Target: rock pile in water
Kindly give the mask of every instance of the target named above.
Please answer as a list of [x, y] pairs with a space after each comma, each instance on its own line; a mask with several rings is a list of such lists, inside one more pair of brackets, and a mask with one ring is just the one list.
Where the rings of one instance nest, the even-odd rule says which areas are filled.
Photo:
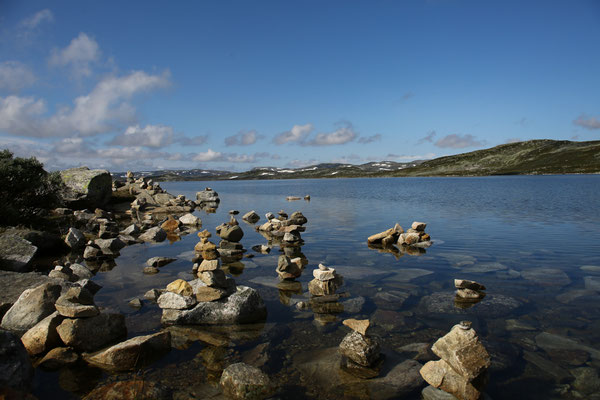
[[242, 229], [233, 215], [231, 215], [230, 221], [222, 224], [216, 227], [216, 233], [221, 239], [218, 250], [220, 256], [225, 264], [239, 261], [243, 256], [245, 250], [240, 242], [244, 234]]
[[467, 308], [476, 303], [482, 300], [485, 296], [484, 290], [486, 290], [485, 286], [477, 282], [469, 280], [459, 279], [455, 279], [454, 283], [456, 290], [455, 304], [462, 308]]
[[[402, 254], [419, 255], [425, 252], [425, 248], [429, 247], [432, 243], [429, 234], [425, 233], [426, 223], [414, 221], [408, 230], [404, 231], [402, 227], [398, 224], [391, 228], [379, 233], [369, 236], [367, 240], [369, 248], [377, 249], [381, 252], [387, 252], [395, 254], [398, 259]], [[394, 245], [398, 245], [397, 249]]]
[[380, 347], [379, 340], [366, 334], [370, 324], [369, 320], [346, 319], [342, 323], [353, 331], [345, 336], [339, 346], [340, 352], [342, 354], [341, 365], [342, 369], [358, 377], [367, 379], [376, 377], [379, 373], [384, 359], [380, 351]]
[[297, 211], [288, 216], [288, 214], [281, 210], [276, 218], [273, 213], [266, 213], [267, 222], [259, 226], [257, 230], [270, 241], [278, 242], [285, 246], [299, 246], [303, 244], [300, 232], [304, 232], [306, 228], [303, 225], [307, 223], [307, 219], [301, 212]]
[[308, 287], [311, 297], [308, 304], [314, 313], [314, 320], [317, 326], [324, 326], [330, 323], [337, 321], [337, 314], [342, 313], [344, 309], [343, 305], [338, 301], [342, 295], [336, 293], [337, 289], [343, 284], [343, 279], [340, 275], [336, 273], [335, 269], [327, 267], [320, 263], [318, 268], [313, 270], [314, 279], [309, 282]]
[[215, 208], [217, 207], [219, 202], [220, 202], [220, 199], [217, 192], [212, 189], [212, 188], [207, 187], [202, 191], [196, 192], [196, 196], [197, 202], [206, 204], [215, 203], [216, 203]]
[[461, 400], [476, 400], [481, 398], [481, 390], [484, 385], [486, 369], [492, 364], [490, 357], [484, 346], [480, 342], [475, 330], [471, 328], [471, 322], [463, 321], [452, 328], [450, 332], [435, 342], [432, 347], [432, 351], [442, 360], [427, 362], [420, 370], [421, 375], [431, 386], [451, 394]]
[[336, 273], [335, 269], [326, 266], [320, 263], [318, 268], [313, 270], [313, 275], [314, 279], [309, 282], [308, 287], [310, 293], [314, 296], [321, 296], [335, 294], [336, 290], [343, 284], [343, 279], [340, 275]]

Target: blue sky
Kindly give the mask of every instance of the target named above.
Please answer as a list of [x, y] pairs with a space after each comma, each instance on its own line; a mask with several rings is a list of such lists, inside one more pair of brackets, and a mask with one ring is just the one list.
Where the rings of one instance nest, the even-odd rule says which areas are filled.
[[5, 1], [0, 2], [0, 148], [9, 148], [19, 156], [37, 156], [50, 169], [84, 165], [117, 171], [168, 168], [198, 168], [246, 170], [256, 166], [298, 167], [321, 162], [409, 161], [460, 153], [514, 141], [540, 138], [581, 140], [600, 140], [600, 1], [482, 1], [438, 0], [406, 1], [200, 1], [196, 2], [108, 1]]

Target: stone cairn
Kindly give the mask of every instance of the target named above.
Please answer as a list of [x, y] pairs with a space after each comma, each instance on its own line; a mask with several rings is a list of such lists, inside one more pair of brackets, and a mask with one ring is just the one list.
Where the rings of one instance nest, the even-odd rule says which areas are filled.
[[288, 218], [288, 214], [284, 211], [280, 210], [277, 218], [270, 212], [266, 214], [267, 222], [256, 228], [270, 243], [274, 242], [282, 246], [301, 246], [303, 243], [300, 232], [304, 232], [306, 228], [303, 225], [307, 223], [307, 219], [301, 212], [297, 211], [293, 213]]
[[477, 282], [469, 280], [459, 279], [455, 279], [454, 284], [457, 290], [456, 291], [455, 304], [460, 308], [468, 308], [482, 300], [485, 296], [484, 290], [486, 290], [485, 286]]
[[337, 289], [343, 284], [343, 277], [336, 273], [335, 269], [319, 264], [318, 268], [313, 270], [313, 277], [315, 278], [308, 283], [308, 288], [311, 295], [309, 302], [310, 307], [314, 313], [316, 323], [323, 326], [329, 323], [337, 321], [337, 314], [342, 313], [344, 309], [342, 304], [338, 301], [343, 294], [336, 294]]
[[246, 251], [240, 241], [243, 237], [244, 233], [234, 215], [238, 211], [232, 210], [233, 212], [230, 217], [230, 221], [222, 224], [216, 227], [216, 233], [221, 239], [218, 249], [219, 254], [224, 264], [228, 264], [236, 262], [242, 259], [244, 252]]
[[[418, 255], [424, 253], [426, 248], [432, 245], [431, 239], [429, 234], [425, 233], [426, 223], [414, 221], [408, 230], [404, 231], [402, 227], [398, 224], [391, 228], [379, 233], [369, 236], [367, 240], [369, 248], [377, 249], [384, 252], [388, 252], [401, 255], [401, 254]], [[398, 245], [397, 249], [394, 245]]]
[[203, 210], [208, 213], [215, 213], [220, 203], [220, 199], [217, 192], [207, 186], [204, 190], [196, 193], [196, 204]]
[[343, 324], [353, 330], [345, 336], [339, 346], [340, 352], [342, 356], [341, 363], [342, 370], [358, 377], [366, 379], [373, 378], [379, 375], [384, 358], [380, 351], [380, 342], [375, 338], [366, 334], [370, 324], [369, 320], [345, 319]]
[[421, 368], [420, 373], [424, 380], [435, 388], [451, 394], [460, 400], [475, 400], [480, 399], [482, 395], [481, 390], [485, 383], [485, 373], [491, 362], [490, 356], [479, 340], [475, 330], [471, 328], [471, 321], [462, 321], [451, 329], [449, 333], [436, 341], [432, 347], [432, 351], [442, 359], [435, 361], [429, 361]]

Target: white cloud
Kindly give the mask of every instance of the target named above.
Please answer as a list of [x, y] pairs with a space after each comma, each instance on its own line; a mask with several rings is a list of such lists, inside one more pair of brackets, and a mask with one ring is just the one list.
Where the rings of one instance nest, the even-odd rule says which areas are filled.
[[135, 125], [127, 128], [123, 134], [115, 137], [109, 144], [127, 146], [141, 146], [158, 148], [170, 145], [174, 142], [174, 133], [172, 127], [163, 125], [146, 125], [144, 128], [139, 125]]
[[18, 91], [25, 87], [31, 86], [36, 80], [35, 76], [31, 70], [25, 65], [17, 61], [6, 61], [1, 63], [0, 64], [0, 90], [4, 89], [13, 92]]
[[46, 21], [49, 22], [53, 22], [54, 18], [53, 13], [49, 9], [45, 9], [39, 11], [33, 15], [21, 21], [21, 25], [26, 28], [32, 30], [38, 27], [41, 23]]
[[227, 137], [224, 140], [226, 146], [245, 146], [254, 144], [261, 136], [256, 133], [255, 129], [250, 131], [240, 131], [238, 134]]
[[47, 109], [43, 100], [37, 100], [31, 97], [8, 96], [4, 98], [0, 97], [0, 131], [19, 135], [20, 133], [29, 137], [28, 133], [37, 131], [40, 125], [39, 118]]
[[207, 142], [208, 138], [208, 135], [200, 135], [196, 136], [188, 137], [184, 136], [178, 137], [177, 142], [180, 143], [185, 146], [198, 146], [203, 144]]
[[434, 145], [441, 148], [450, 148], [459, 149], [468, 147], [483, 146], [485, 143], [485, 141], [481, 141], [472, 135], [468, 134], [463, 135], [451, 134], [437, 140]]
[[436, 157], [436, 153], [429, 153], [418, 155], [402, 155], [392, 154], [390, 153], [385, 156], [386, 161], [387, 160], [394, 160], [402, 162], [414, 161], [419, 160], [426, 160], [431, 159]]
[[594, 117], [588, 117], [584, 114], [581, 114], [578, 118], [573, 121], [574, 124], [587, 129], [591, 130], [600, 129], [600, 120]]
[[209, 148], [206, 152], [202, 152], [198, 153], [193, 157], [193, 161], [205, 162], [216, 161], [223, 161], [224, 159], [223, 154], [220, 152], [216, 152]]
[[91, 64], [100, 58], [100, 51], [98, 43], [92, 38], [82, 32], [79, 36], [73, 39], [67, 47], [61, 50], [54, 49], [49, 60], [49, 64], [53, 66], [59, 66], [63, 67], [70, 66], [73, 72], [77, 78], [86, 77], [92, 74]]
[[273, 142], [279, 145], [287, 143], [302, 143], [306, 138], [313, 130], [313, 125], [309, 123], [304, 125], [294, 125], [290, 131], [283, 132], [275, 136]]
[[347, 143], [352, 141], [358, 136], [350, 123], [346, 123], [345, 125], [330, 133], [320, 133], [315, 136], [315, 138], [305, 143], [305, 145], [316, 146], [321, 146], [338, 145]]

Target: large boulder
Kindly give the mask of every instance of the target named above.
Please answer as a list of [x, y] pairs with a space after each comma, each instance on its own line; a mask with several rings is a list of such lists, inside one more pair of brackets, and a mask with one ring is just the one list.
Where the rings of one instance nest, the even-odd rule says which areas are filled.
[[0, 292], [0, 320], [8, 310], [17, 300], [24, 290], [34, 288], [44, 283], [53, 280], [46, 275], [34, 272], [23, 273], [0, 270], [0, 286], [2, 289]]
[[89, 318], [65, 319], [57, 328], [60, 337], [66, 345], [80, 351], [94, 351], [99, 349], [126, 336], [127, 332], [124, 315], [120, 314], [101, 314]]
[[254, 289], [244, 286], [238, 286], [236, 292], [225, 298], [215, 301], [199, 302], [194, 308], [187, 310], [167, 309], [163, 309], [162, 323], [172, 325], [176, 324], [183, 325], [211, 325], [252, 323], [264, 320], [267, 314], [266, 307], [258, 292]]
[[8, 271], [25, 272], [31, 270], [31, 262], [37, 251], [37, 247], [33, 245], [28, 241], [18, 236], [9, 234], [0, 235], [0, 269]]
[[55, 301], [59, 298], [61, 291], [61, 285], [48, 282], [33, 289], [28, 289], [24, 291], [10, 309], [6, 313], [2, 319], [0, 327], [4, 329], [24, 332], [30, 329], [46, 317], [55, 312]]
[[64, 317], [57, 312], [55, 312], [45, 318], [25, 333], [21, 338], [21, 340], [27, 351], [31, 355], [35, 355], [47, 352], [49, 350], [62, 344], [59, 336], [56, 330], [57, 326], [63, 321]]
[[108, 203], [112, 195], [112, 178], [110, 174], [107, 170], [91, 170], [87, 167], [79, 167], [60, 171], [61, 178], [65, 185], [66, 189], [63, 196], [66, 201], [78, 204], [83, 204], [94, 207], [100, 207]]
[[32, 383], [33, 373], [33, 369], [28, 354], [23, 345], [17, 336], [10, 332], [0, 330], [0, 388], [9, 387], [16, 389], [28, 389]]
[[111, 371], [124, 371], [129, 370], [146, 365], [170, 351], [171, 347], [171, 335], [167, 330], [154, 334], [132, 338], [91, 355], [85, 358], [89, 363]]

